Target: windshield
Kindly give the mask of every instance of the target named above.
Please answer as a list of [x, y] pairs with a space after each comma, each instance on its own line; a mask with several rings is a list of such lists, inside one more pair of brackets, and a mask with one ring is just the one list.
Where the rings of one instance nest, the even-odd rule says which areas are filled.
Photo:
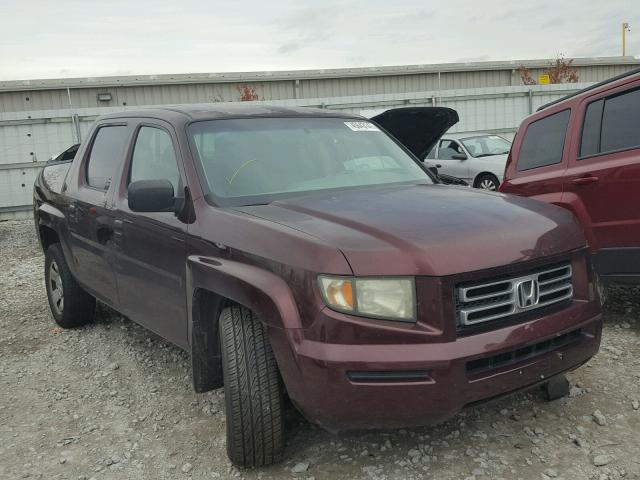
[[487, 156], [508, 154], [512, 143], [501, 137], [496, 135], [483, 135], [485, 136], [468, 137], [470, 138], [461, 139], [461, 141], [471, 156], [476, 157], [483, 157]]
[[389, 137], [370, 122], [350, 119], [297, 117], [293, 118], [253, 118], [205, 121], [193, 123], [188, 129], [199, 159], [201, 176], [211, 194], [221, 205], [244, 205], [265, 203], [301, 192], [408, 182], [413, 183], [434, 183], [422, 167]]

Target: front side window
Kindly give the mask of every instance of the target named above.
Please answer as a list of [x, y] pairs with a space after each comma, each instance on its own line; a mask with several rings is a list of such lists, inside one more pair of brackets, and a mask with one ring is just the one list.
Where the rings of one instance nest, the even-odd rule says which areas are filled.
[[87, 165], [86, 174], [87, 185], [102, 190], [108, 190], [113, 177], [116, 173], [118, 166], [122, 160], [125, 149], [127, 145], [129, 136], [128, 127], [123, 125], [116, 126], [107, 126], [99, 128], [94, 139]]
[[482, 135], [478, 136], [461, 139], [461, 142], [472, 157], [478, 158], [483, 157], [508, 154], [512, 143], [497, 135]]
[[605, 152], [640, 147], [640, 89], [639, 89], [608, 98], [605, 101], [602, 116], [601, 146], [600, 151]]
[[130, 168], [129, 183], [142, 180], [169, 180], [172, 184], [174, 188], [174, 192], [178, 193], [180, 189], [180, 177], [173, 145], [170, 135], [164, 130], [159, 128], [143, 126], [138, 133], [135, 144]]
[[267, 202], [296, 193], [345, 188], [356, 188], [383, 184], [406, 183], [433, 183], [422, 167], [388, 136], [371, 123], [338, 118], [298, 118], [250, 118], [194, 122], [189, 128], [192, 145], [198, 156], [203, 183], [220, 204], [243, 205]]
[[563, 149], [567, 127], [570, 116], [570, 110], [564, 110], [531, 123], [527, 128], [520, 150], [518, 164], [518, 171], [533, 169], [560, 163], [562, 161]]
[[466, 155], [463, 151], [461, 147], [457, 142], [450, 140], [442, 140], [440, 144], [438, 155], [438, 159], [445, 160], [451, 160], [455, 159], [459, 160], [463, 157], [466, 158]]

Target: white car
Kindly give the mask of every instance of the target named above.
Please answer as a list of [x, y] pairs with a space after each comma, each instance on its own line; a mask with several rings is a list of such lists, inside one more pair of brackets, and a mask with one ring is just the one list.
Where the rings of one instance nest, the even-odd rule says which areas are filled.
[[425, 162], [430, 166], [438, 166], [438, 172], [460, 178], [473, 187], [496, 191], [503, 179], [507, 157], [512, 143], [498, 135], [479, 133], [472, 134], [445, 134], [426, 157]]

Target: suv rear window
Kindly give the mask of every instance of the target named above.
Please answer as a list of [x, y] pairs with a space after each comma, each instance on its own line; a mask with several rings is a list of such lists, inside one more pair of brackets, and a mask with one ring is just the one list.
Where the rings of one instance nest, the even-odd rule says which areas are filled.
[[102, 127], [98, 130], [94, 139], [87, 165], [86, 176], [88, 185], [101, 190], [108, 190], [111, 181], [123, 156], [124, 150], [127, 144], [128, 136], [128, 127], [122, 125], [118, 126], [108, 126]]
[[518, 171], [527, 170], [560, 163], [562, 159], [563, 147], [568, 123], [570, 116], [570, 110], [567, 109], [536, 121], [530, 124], [527, 129], [519, 152]]

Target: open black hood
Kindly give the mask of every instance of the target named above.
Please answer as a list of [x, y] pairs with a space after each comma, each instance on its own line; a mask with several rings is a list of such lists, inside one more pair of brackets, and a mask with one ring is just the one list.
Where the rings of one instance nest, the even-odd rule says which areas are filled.
[[408, 107], [391, 109], [371, 118], [375, 122], [393, 136], [422, 161], [433, 147], [445, 132], [459, 121], [458, 113], [453, 109], [442, 107]]

